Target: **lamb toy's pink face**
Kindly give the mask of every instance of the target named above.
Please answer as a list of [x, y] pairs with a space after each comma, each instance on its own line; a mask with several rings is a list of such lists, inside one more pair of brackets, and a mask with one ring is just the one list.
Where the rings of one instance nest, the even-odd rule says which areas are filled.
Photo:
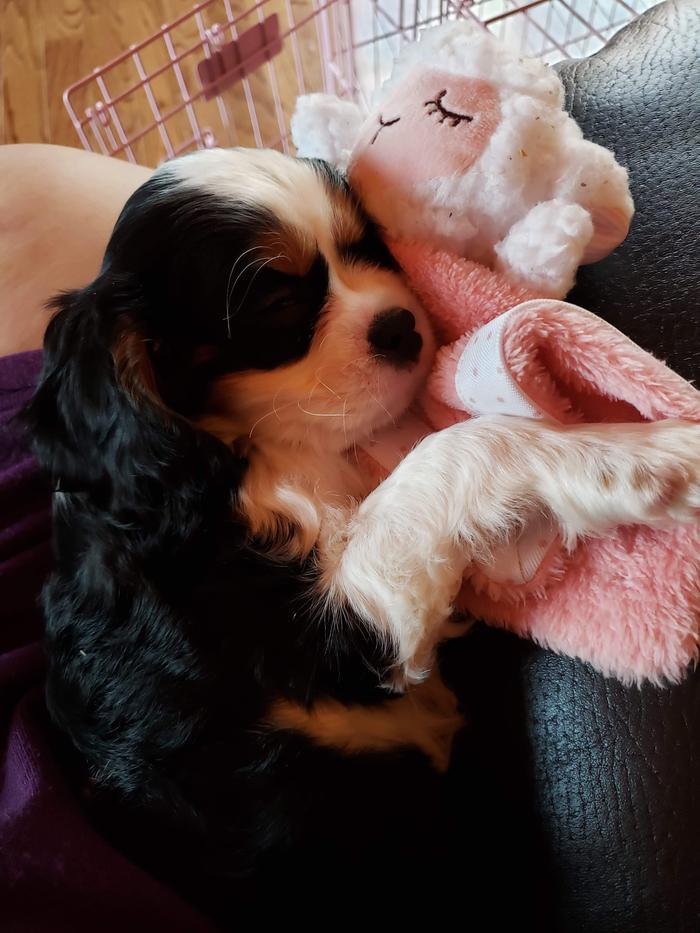
[[500, 120], [500, 107], [498, 95], [493, 86], [482, 80], [456, 76], [447, 72], [425, 68], [413, 72], [397, 86], [380, 108], [365, 121], [353, 153], [350, 168], [351, 179], [358, 168], [358, 182], [368, 181], [373, 187], [383, 179], [393, 186], [400, 180], [400, 184], [410, 186], [436, 178], [466, 173], [482, 153]]

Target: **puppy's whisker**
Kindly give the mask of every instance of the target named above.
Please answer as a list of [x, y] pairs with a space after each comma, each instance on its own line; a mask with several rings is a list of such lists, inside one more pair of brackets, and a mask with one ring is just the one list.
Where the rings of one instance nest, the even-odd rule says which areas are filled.
[[318, 372], [321, 370], [317, 370], [315, 374], [317, 380], [317, 384], [321, 385], [325, 388], [333, 395], [337, 398], [341, 400], [342, 396], [319, 377]]
[[358, 368], [358, 364], [364, 363], [376, 359], [380, 359], [382, 358], [380, 354], [368, 355], [363, 354], [348, 362], [342, 367], [341, 372], [344, 372], [349, 369], [353, 367]]
[[[260, 263], [252, 276], [244, 294], [234, 313], [236, 315], [244, 303], [251, 288], [256, 278], [264, 267], [277, 259], [281, 258], [281, 254], [271, 257], [264, 261], [260, 262]], [[255, 263], [251, 262], [246, 268], [248, 268]]]
[[294, 404], [291, 402], [287, 403], [280, 408], [276, 408], [273, 401], [273, 406], [271, 410], [257, 420], [250, 429], [249, 438], [252, 438], [253, 433], [259, 424], [271, 416], [276, 415], [279, 421], [279, 411]]
[[307, 397], [307, 404], [311, 404], [311, 401], [316, 390], [320, 384], [320, 380], [317, 380], [313, 385]]
[[[272, 409], [277, 418], [278, 422], [282, 423], [278, 412], [277, 404], [277, 400], [281, 391], [283, 387], [281, 384], [276, 391], [273, 397], [272, 404]], [[284, 405], [283, 404], [282, 408], [288, 408], [292, 403], [288, 403]]]
[[348, 436], [347, 431], [347, 420], [346, 416], [347, 410], [347, 399], [343, 399], [343, 410], [342, 414], [343, 418], [343, 429], [345, 441], [345, 449], [347, 450], [349, 446]]
[[369, 389], [365, 388], [366, 393], [387, 415], [390, 419], [393, 425], [396, 426], [396, 419], [386, 407]]
[[226, 310], [225, 319], [227, 323], [227, 328], [228, 338], [231, 339], [230, 318], [229, 307], [230, 309], [230, 299], [232, 292], [230, 285], [232, 276], [239, 263], [245, 256], [254, 251], [257, 251], [265, 247], [259, 246], [253, 246], [239, 254], [232, 266], [228, 277], [226, 289]]
[[[227, 303], [234, 294], [239, 281], [243, 277], [247, 270], [261, 261], [260, 259], [254, 258], [245, 266], [243, 268], [239, 273], [231, 288], [227, 290]], [[239, 259], [249, 253], [261, 250], [265, 248], [264, 246], [257, 246], [251, 248], [240, 255]], [[236, 310], [235, 314], [240, 307], [240, 303], [238, 308]]]
[[321, 379], [318, 374], [321, 368], [315, 372], [316, 382], [307, 400], [309, 404], [316, 390], [320, 385], [333, 395], [337, 399], [343, 402], [345, 411], [347, 404], [347, 396], [339, 393]]
[[334, 417], [338, 417], [345, 418], [345, 411], [342, 412], [324, 413], [313, 412], [306, 409], [302, 406], [301, 402], [298, 402], [297, 405], [300, 411], [308, 415], [315, 417], [325, 417], [329, 418]]

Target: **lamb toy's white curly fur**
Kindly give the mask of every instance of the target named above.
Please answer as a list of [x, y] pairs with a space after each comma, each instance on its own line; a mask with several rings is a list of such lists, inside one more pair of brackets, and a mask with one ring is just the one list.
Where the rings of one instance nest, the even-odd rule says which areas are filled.
[[[393, 237], [421, 239], [504, 272], [507, 278], [543, 296], [563, 297], [571, 287], [578, 265], [602, 258], [624, 239], [634, 210], [626, 173], [609, 150], [584, 139], [578, 124], [563, 110], [564, 94], [559, 76], [543, 62], [519, 56], [487, 32], [464, 20], [425, 31], [417, 42], [407, 45], [396, 62], [391, 76], [376, 93], [372, 111], [365, 117], [357, 105], [325, 94], [313, 94], [300, 98], [292, 121], [292, 134], [299, 155], [323, 158], [348, 171], [365, 207]], [[475, 119], [456, 129], [452, 120], [430, 123], [431, 107], [426, 110], [425, 89], [430, 81], [458, 99], [466, 85], [476, 88], [469, 99], [478, 101]], [[430, 134], [431, 152], [439, 151], [445, 162], [433, 173], [425, 171], [425, 146], [416, 137], [416, 129]], [[479, 126], [479, 102], [489, 96], [490, 118]], [[408, 157], [420, 167], [416, 174], [402, 169]], [[445, 133], [438, 146], [434, 145], [437, 132]], [[376, 146], [378, 128], [382, 145]]]

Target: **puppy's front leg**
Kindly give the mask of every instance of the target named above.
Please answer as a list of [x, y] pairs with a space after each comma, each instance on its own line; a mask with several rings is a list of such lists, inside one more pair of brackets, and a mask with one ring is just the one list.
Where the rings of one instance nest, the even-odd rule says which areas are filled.
[[559, 428], [513, 418], [485, 418], [459, 424], [435, 434], [421, 442], [347, 520], [328, 521], [319, 544], [324, 590], [336, 604], [346, 602], [387, 638], [395, 653], [397, 684], [420, 680], [430, 667], [435, 642], [450, 613], [467, 565], [476, 559], [487, 560], [495, 544], [507, 537], [535, 510], [546, 511], [558, 523], [565, 542], [571, 546], [579, 535], [600, 534], [618, 523], [656, 523], [693, 518], [700, 505], [700, 426], [670, 421], [649, 424]]

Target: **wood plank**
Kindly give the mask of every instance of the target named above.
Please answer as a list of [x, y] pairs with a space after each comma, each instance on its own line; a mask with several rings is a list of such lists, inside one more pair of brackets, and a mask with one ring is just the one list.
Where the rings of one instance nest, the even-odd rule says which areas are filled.
[[[0, 109], [0, 142], [49, 142], [77, 147], [80, 143], [61, 99], [65, 88], [101, 66], [191, 8], [185, 0], [41, 0], [0, 0], [0, 80], [3, 91], [3, 105]], [[223, 95], [229, 127], [223, 122], [216, 101], [198, 101], [194, 108], [201, 127], [212, 130], [219, 145], [255, 145], [255, 139], [242, 83], [237, 84]], [[249, 80], [264, 143], [275, 143], [280, 134], [274, 103], [272, 70], [265, 64]], [[286, 127], [299, 89], [292, 46], [290, 40], [272, 62]], [[299, 51], [307, 90], [320, 90], [321, 82], [316, 27], [312, 22], [299, 33]], [[154, 120], [145, 92], [140, 88], [120, 104], [118, 111], [124, 133], [132, 135]], [[163, 114], [180, 103], [182, 98], [174, 72], [170, 70], [150, 84], [158, 107]], [[143, 164], [155, 165], [166, 153], [160, 134], [155, 128], [133, 150]], [[113, 97], [139, 80], [132, 58], [107, 75], [108, 89]], [[175, 147], [192, 137], [192, 128], [185, 110], [165, 125]], [[143, 65], [149, 73], [169, 61], [164, 42], [159, 40], [142, 52]], [[199, 41], [198, 27], [193, 19], [171, 33], [178, 52]], [[200, 52], [183, 61], [182, 73], [191, 94], [199, 89], [196, 67]], [[288, 30], [288, 0], [266, 0], [264, 14], [279, 13], [281, 32]], [[76, 95], [74, 102], [80, 116], [101, 97], [99, 90], [93, 83], [85, 92]], [[290, 0], [294, 18], [299, 21], [312, 10], [312, 0]], [[207, 24], [224, 21], [224, 0], [216, 0], [207, 16]], [[236, 15], [250, 8], [253, 0], [231, 0]], [[239, 32], [258, 21], [254, 12], [239, 23]]]
[[41, 0], [41, 14], [44, 22], [45, 62], [47, 81], [49, 136], [51, 142], [68, 145], [77, 145], [78, 139], [62, 100], [63, 90], [78, 77], [77, 73], [84, 61], [84, 33], [85, 7], [81, 0]]
[[5, 0], [2, 23], [4, 137], [7, 142], [50, 142], [44, 48], [44, 20], [41, 14], [40, 0]]

